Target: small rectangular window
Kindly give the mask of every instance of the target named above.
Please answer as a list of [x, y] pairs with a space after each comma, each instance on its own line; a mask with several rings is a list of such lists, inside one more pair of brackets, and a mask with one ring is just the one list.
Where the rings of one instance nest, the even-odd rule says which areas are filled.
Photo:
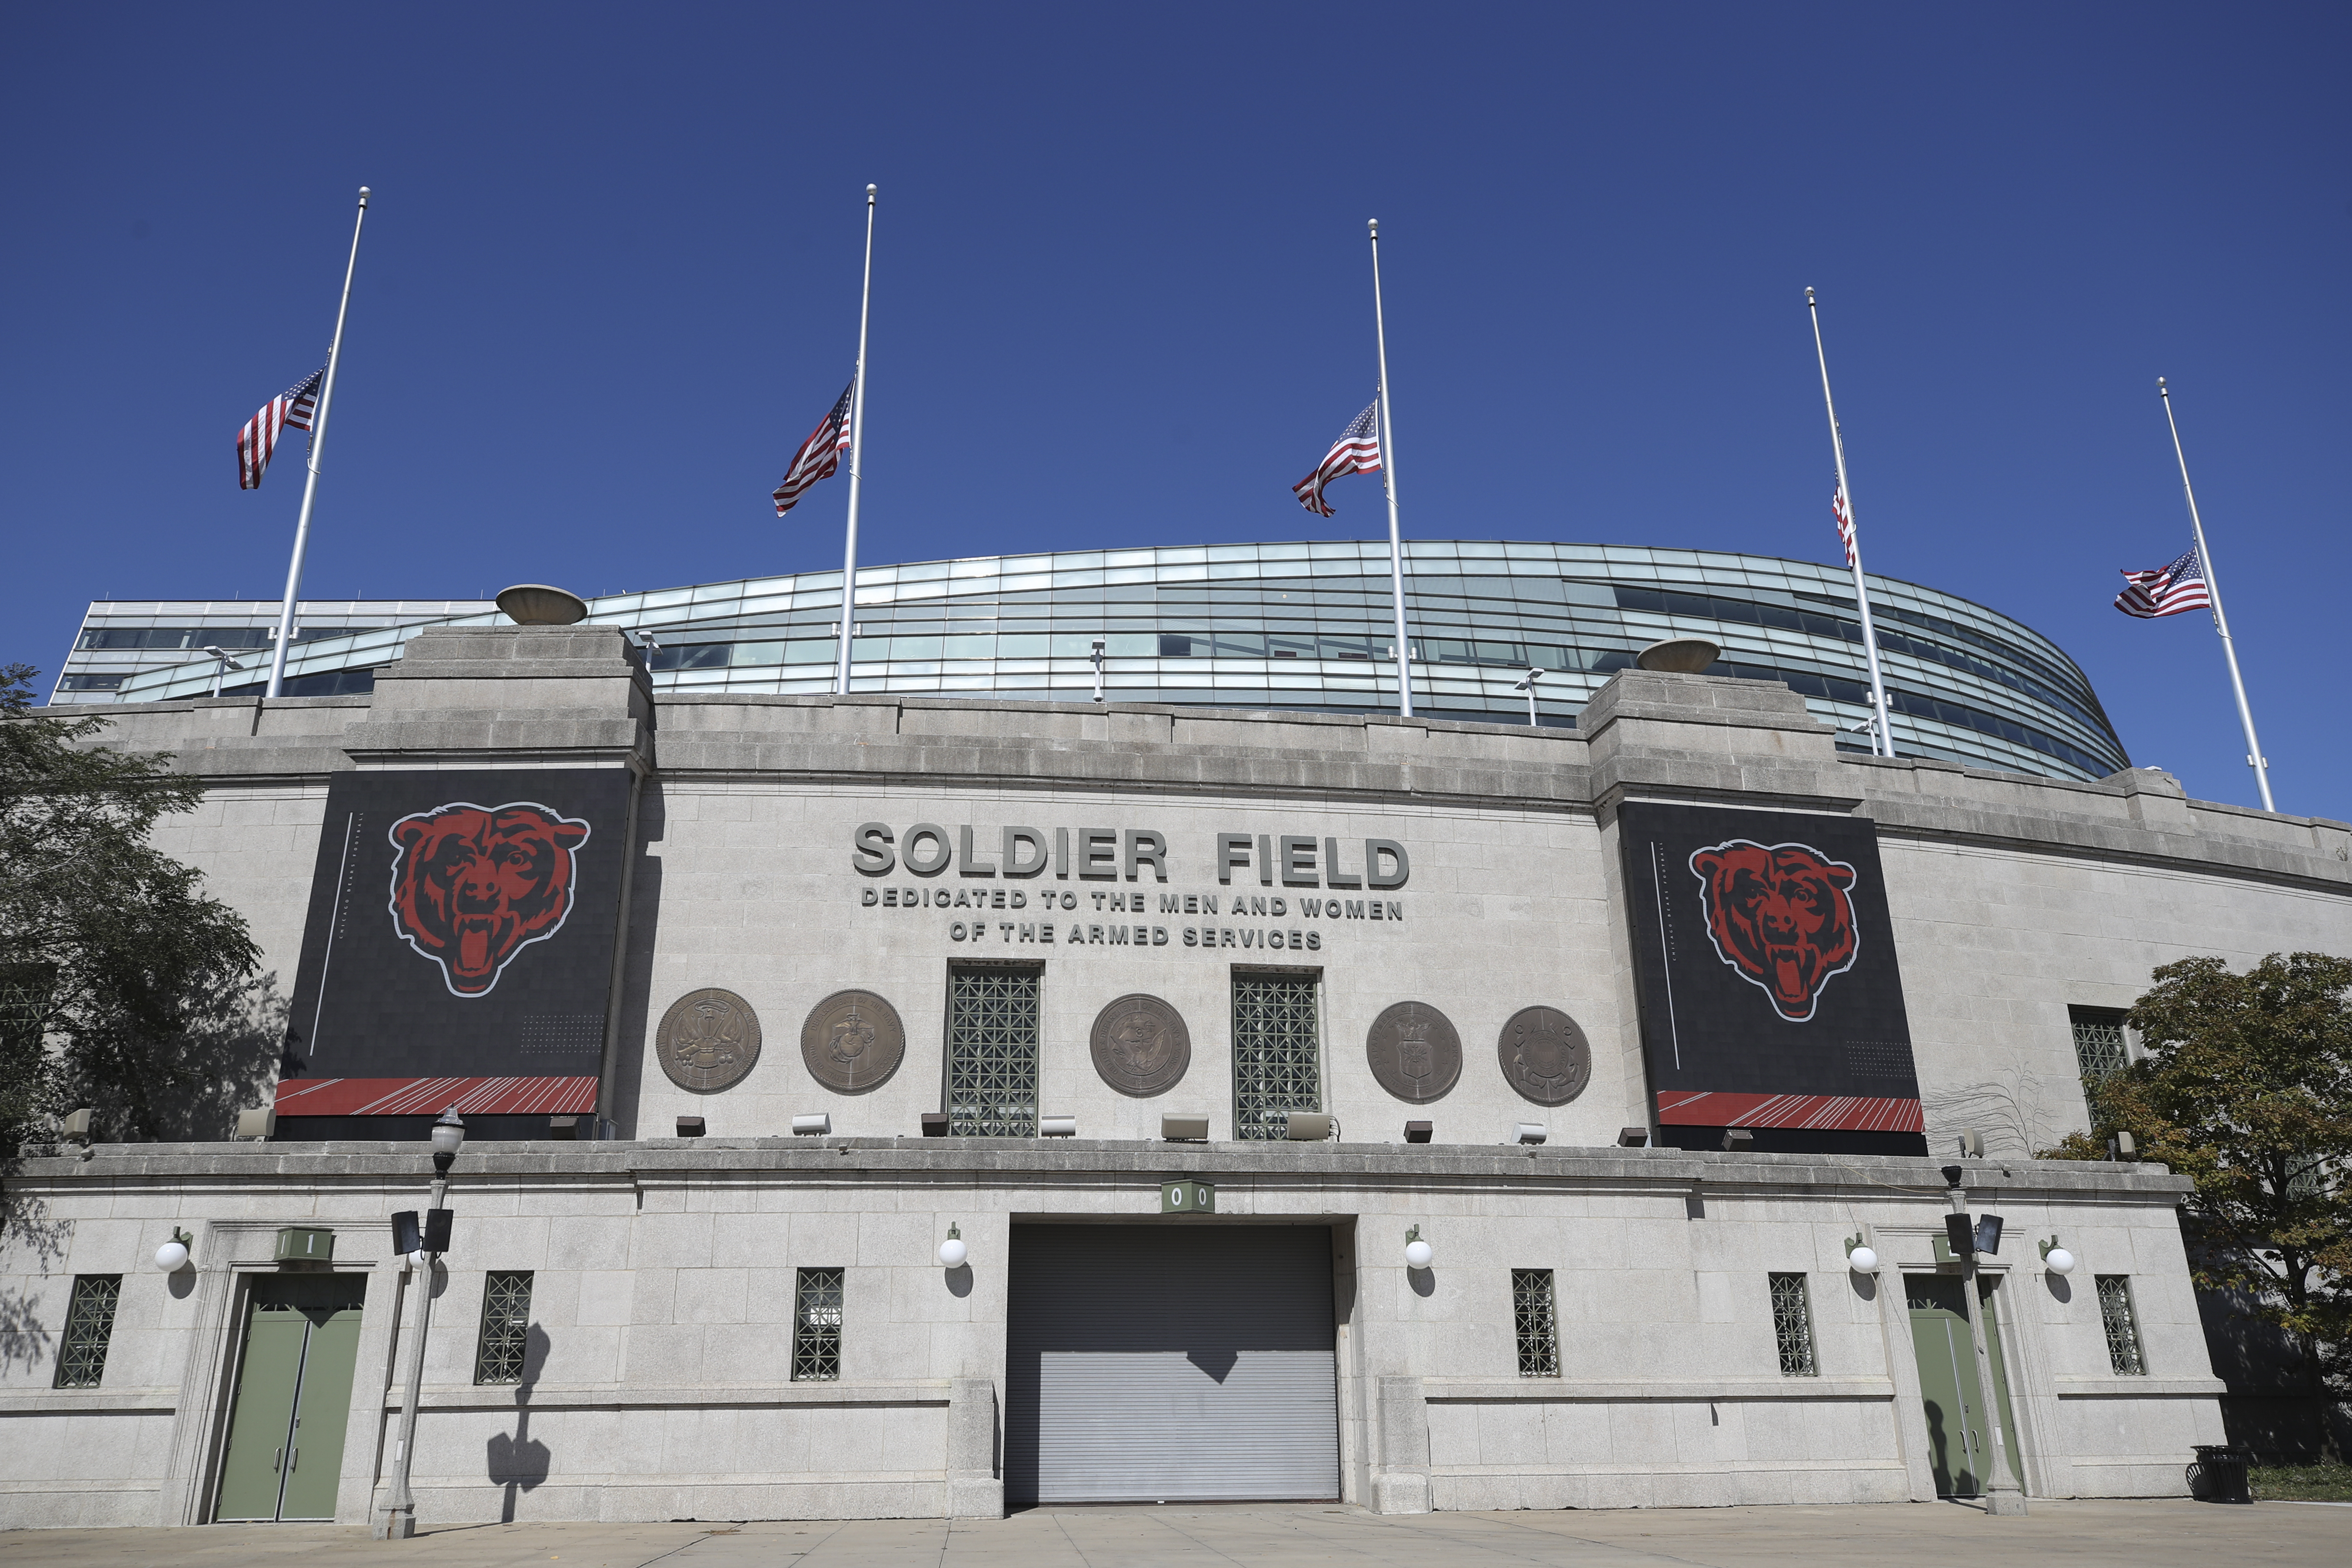
[[2128, 1066], [2128, 1052], [2124, 1031], [2124, 1012], [2085, 1007], [2069, 1007], [2072, 1031], [2080, 1076], [2087, 1087]]
[[1513, 1269], [1511, 1277], [1517, 1335], [1518, 1369], [1521, 1377], [1559, 1377], [1554, 1272], [1549, 1269]]
[[2143, 1375], [2147, 1373], [2127, 1276], [2097, 1276], [2095, 1284], [2112, 1370], [2118, 1375]]
[[86, 1275], [76, 1277], [62, 1339], [54, 1386], [61, 1388], [100, 1386], [121, 1287], [121, 1275]]
[[1286, 1138], [1289, 1111], [1320, 1111], [1318, 980], [1313, 975], [1237, 973], [1233, 976], [1233, 1062], [1236, 1138], [1246, 1140], [1280, 1140]]
[[496, 1271], [487, 1276], [474, 1381], [477, 1385], [520, 1384], [524, 1379], [533, 1276], [530, 1271]]
[[1032, 1137], [1036, 1135], [1042, 972], [1036, 968], [956, 967], [950, 968], [947, 1100], [950, 1133], [954, 1136]]
[[821, 1268], [798, 1269], [794, 1321], [793, 1356], [792, 1376], [794, 1381], [837, 1381], [840, 1375], [840, 1356], [844, 1308], [844, 1268]]
[[1786, 1376], [1813, 1376], [1818, 1374], [1811, 1321], [1807, 1277], [1801, 1273], [1773, 1273], [1769, 1279], [1780, 1373]]

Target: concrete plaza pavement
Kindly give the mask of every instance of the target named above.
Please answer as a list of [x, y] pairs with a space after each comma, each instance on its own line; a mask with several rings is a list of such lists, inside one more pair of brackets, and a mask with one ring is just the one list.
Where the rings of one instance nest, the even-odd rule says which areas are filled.
[[1294, 1568], [1310, 1564], [1386, 1565], [1580, 1564], [1611, 1568], [1877, 1568], [1902, 1553], [1937, 1557], [1979, 1568], [2038, 1568], [2055, 1561], [2152, 1568], [2206, 1568], [2217, 1562], [2339, 1568], [2352, 1559], [2352, 1508], [2275, 1503], [2227, 1508], [2177, 1500], [2034, 1501], [2030, 1518], [1997, 1521], [1958, 1503], [1377, 1516], [1353, 1508], [1312, 1505], [1144, 1506], [1036, 1509], [1000, 1521], [893, 1521], [638, 1524], [530, 1523], [442, 1528], [407, 1542], [375, 1542], [362, 1528], [331, 1526], [215, 1526], [178, 1530], [56, 1530], [0, 1532], [0, 1568], [144, 1568], [147, 1564], [433, 1568], [894, 1568], [919, 1563], [953, 1568]]

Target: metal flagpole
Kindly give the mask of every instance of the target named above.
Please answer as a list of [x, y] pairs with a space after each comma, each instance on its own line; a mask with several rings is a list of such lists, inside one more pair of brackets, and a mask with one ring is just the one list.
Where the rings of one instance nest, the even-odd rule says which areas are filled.
[[864, 404], [875, 210], [877, 187], [870, 183], [866, 189], [868, 208], [859, 340], [851, 415], [850, 479], [835, 688], [835, 695], [850, 694], [853, 643], [855, 633], [855, 583], [857, 557]]
[[2264, 811], [2276, 811], [2267, 775], [2267, 761], [2262, 752], [2226, 618], [2211, 558], [2203, 531], [2165, 380], [2159, 376], [2158, 384], [2175, 447], [2191, 519], [2200, 565], [2210, 598], [2212, 618], [2222, 644], [2249, 751], [2247, 760], [2255, 772]]
[[1845, 508], [1851, 541], [1848, 546], [1867, 661], [1874, 708], [1873, 754], [1894, 757], [1895, 748], [1874, 624], [1858, 542], [1858, 529], [1843, 447], [1842, 434], [1834, 411], [1814, 291], [1810, 286], [1805, 290], [1816, 342], [1826, 408], [1832, 441], [1838, 491]]
[[1379, 260], [1379, 234], [1377, 218], [1369, 221], [1375, 296], [1375, 315], [1379, 361], [1379, 403], [1383, 483], [1388, 504], [1397, 665], [1400, 683], [1400, 715], [1412, 717], [1412, 669], [1404, 593], [1398, 503], [1395, 486], [1392, 421], [1385, 353], [1385, 340]]
[[266, 692], [271, 700], [280, 696], [290, 642], [293, 637], [309, 531], [320, 477], [321, 457], [362, 231], [370, 198], [370, 190], [362, 185], [359, 192], [353, 238], [327, 365], [308, 443], [307, 476]]

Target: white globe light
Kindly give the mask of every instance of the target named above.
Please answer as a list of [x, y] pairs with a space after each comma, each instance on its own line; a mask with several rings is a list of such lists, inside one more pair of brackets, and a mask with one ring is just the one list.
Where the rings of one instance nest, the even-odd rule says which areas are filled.
[[1866, 1246], [1858, 1246], [1849, 1253], [1849, 1268], [1856, 1273], [1864, 1274], [1875, 1272], [1879, 1260], [1874, 1249]]
[[1417, 1239], [1408, 1243], [1405, 1248], [1405, 1259], [1409, 1268], [1415, 1269], [1424, 1269], [1430, 1267], [1433, 1259], [1433, 1249], [1428, 1242]]
[[2045, 1256], [2045, 1265], [2050, 1272], [2063, 1276], [2070, 1273], [2075, 1265], [2075, 1259], [2070, 1252], [2062, 1247], [2053, 1247]]
[[950, 1237], [941, 1243], [938, 1252], [939, 1260], [943, 1267], [952, 1268], [963, 1265], [968, 1256], [968, 1249], [965, 1242], [960, 1238]]
[[190, 1257], [187, 1247], [176, 1239], [164, 1243], [154, 1253], [154, 1267], [167, 1274], [178, 1271], [188, 1264]]

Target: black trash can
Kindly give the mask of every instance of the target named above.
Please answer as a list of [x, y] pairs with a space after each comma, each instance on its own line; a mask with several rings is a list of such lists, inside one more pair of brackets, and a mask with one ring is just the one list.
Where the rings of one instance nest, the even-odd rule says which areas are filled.
[[2199, 1500], [2220, 1503], [2252, 1503], [2247, 1468], [2252, 1458], [2250, 1450], [2228, 1445], [2200, 1445], [2194, 1447], [2197, 1458], [2185, 1470], [2191, 1497]]

